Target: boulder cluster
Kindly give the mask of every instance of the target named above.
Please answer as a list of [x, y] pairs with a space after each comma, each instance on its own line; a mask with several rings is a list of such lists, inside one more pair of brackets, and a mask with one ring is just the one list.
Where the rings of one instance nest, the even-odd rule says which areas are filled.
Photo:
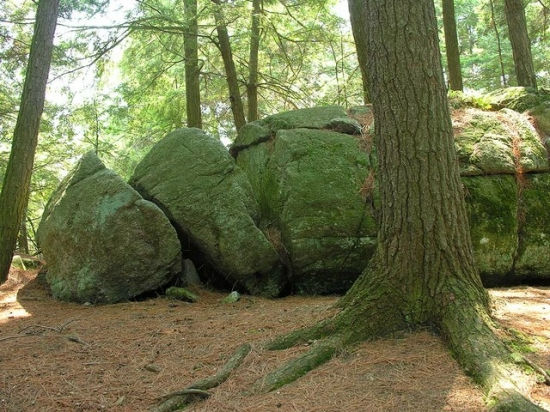
[[[196, 267], [201, 282], [258, 295], [277, 297], [292, 293], [325, 294], [345, 292], [365, 268], [376, 246], [378, 198], [376, 183], [376, 148], [371, 135], [373, 117], [369, 106], [349, 110], [331, 106], [280, 113], [245, 125], [229, 150], [217, 139], [198, 129], [177, 129], [158, 142], [140, 162], [128, 182], [104, 166], [94, 152], [86, 154], [49, 200], [38, 231], [38, 240], [48, 266], [47, 279], [56, 298], [78, 302], [111, 303], [134, 298], [148, 292], [187, 282], [190, 267]], [[506, 108], [494, 112], [464, 107], [453, 112], [456, 145], [469, 216], [475, 256], [483, 280], [490, 285], [550, 278], [550, 164], [543, 134], [536, 130], [527, 116]]]

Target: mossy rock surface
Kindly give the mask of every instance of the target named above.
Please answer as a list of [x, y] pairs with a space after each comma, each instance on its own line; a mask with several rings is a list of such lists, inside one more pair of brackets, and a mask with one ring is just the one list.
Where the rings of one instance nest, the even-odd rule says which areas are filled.
[[299, 128], [316, 129], [334, 129], [346, 126], [346, 131], [359, 125], [352, 119], [347, 118], [346, 110], [340, 106], [324, 106], [318, 107], [289, 111], [276, 114], [257, 121], [249, 123], [242, 128], [232, 147], [232, 152], [237, 152], [251, 145], [261, 143], [269, 139], [274, 137], [278, 130], [286, 130]]
[[162, 211], [152, 203], [145, 200], [113, 171], [107, 169], [92, 151], [85, 155], [52, 196], [42, 217], [37, 236], [48, 267], [47, 279], [53, 294], [59, 299], [83, 303], [113, 303], [129, 299], [162, 286], [171, 280], [181, 269], [181, 249], [177, 234]]
[[520, 193], [521, 197], [519, 250], [514, 269], [516, 277], [531, 279], [550, 279], [550, 174], [533, 174], [524, 176], [521, 182], [522, 187]]
[[169, 298], [186, 302], [194, 303], [199, 300], [198, 296], [194, 293], [184, 288], [172, 286], [166, 290], [165, 295]]
[[472, 241], [476, 263], [482, 277], [486, 284], [499, 284], [503, 278], [509, 275], [512, 270], [519, 243], [518, 234], [518, 214], [517, 185], [515, 177], [510, 175], [462, 177], [464, 187]]
[[508, 109], [504, 109], [498, 112], [489, 112], [476, 109], [462, 109], [454, 112], [453, 125], [455, 132], [455, 145], [459, 159], [461, 175], [466, 176], [494, 174], [510, 174], [549, 171], [550, 167], [547, 151], [538, 133], [525, 116]]
[[253, 294], [272, 296], [278, 296], [286, 285], [286, 279], [280, 269], [278, 255], [258, 226], [259, 210], [248, 178], [238, 166], [221, 142], [198, 129], [179, 129], [169, 134], [156, 144], [138, 165], [130, 182], [144, 197], [151, 200], [163, 210], [176, 228], [181, 239], [186, 243], [211, 266], [231, 285], [236, 282]]
[[[281, 254], [286, 256], [291, 276], [291, 288], [294, 292], [312, 294], [343, 292], [349, 287], [361, 272], [369, 258], [369, 250], [374, 250], [377, 229], [375, 220], [361, 190], [370, 170], [369, 156], [362, 150], [361, 137], [325, 130], [328, 124], [340, 127], [345, 124], [345, 131], [352, 131], [355, 121], [343, 122], [334, 116], [341, 113], [343, 109], [327, 111], [323, 121], [309, 122], [311, 128], [279, 129], [269, 141], [259, 143], [239, 152], [237, 163], [248, 175], [260, 206], [261, 214], [260, 225], [277, 240]], [[307, 110], [304, 114], [293, 113], [282, 116], [290, 124], [303, 124], [294, 119], [311, 116]]]
[[522, 87], [509, 87], [496, 90], [490, 93], [488, 93], [487, 98], [492, 107], [497, 110], [504, 108], [507, 108], [522, 113], [537, 106], [543, 102], [550, 101], [550, 92], [542, 89], [538, 90], [538, 91], [532, 88]]

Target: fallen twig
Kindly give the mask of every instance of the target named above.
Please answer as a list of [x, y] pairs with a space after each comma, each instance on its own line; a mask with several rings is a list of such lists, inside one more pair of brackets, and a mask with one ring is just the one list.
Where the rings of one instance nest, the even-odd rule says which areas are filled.
[[12, 336], [8, 336], [0, 338], [0, 342], [3, 341], [11, 339], [23, 338], [24, 337], [35, 336], [33, 335], [10, 335]]
[[23, 333], [22, 332], [31, 328], [37, 328], [51, 330], [61, 333], [66, 326], [71, 323], [77, 320], [75, 319], [71, 319], [62, 325], [58, 327], [54, 327], [41, 325], [38, 324], [32, 325], [27, 326], [20, 330], [19, 333]]
[[544, 378], [544, 382], [546, 385], [550, 385], [550, 376], [547, 371], [534, 362], [530, 359], [524, 355], [522, 357], [527, 364]]

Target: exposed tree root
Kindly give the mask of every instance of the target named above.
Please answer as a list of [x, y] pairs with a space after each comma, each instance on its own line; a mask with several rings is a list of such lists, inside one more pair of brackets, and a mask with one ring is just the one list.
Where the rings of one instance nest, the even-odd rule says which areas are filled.
[[[545, 411], [520, 392], [522, 372], [513, 358], [511, 350], [494, 333], [494, 323], [482, 305], [474, 305], [466, 299], [460, 304], [457, 300], [447, 305], [442, 312], [436, 326], [457, 360], [467, 374], [471, 376], [484, 390], [488, 405], [493, 411], [513, 411], [524, 412]], [[381, 318], [380, 312], [369, 311], [368, 298], [365, 302], [349, 305], [339, 314], [312, 327], [292, 332], [269, 343], [266, 347], [272, 350], [283, 349], [305, 342], [313, 345], [309, 351], [267, 375], [259, 384], [257, 390], [266, 392], [274, 390], [294, 381], [329, 360], [343, 350], [363, 341], [385, 336], [397, 330], [386, 329], [393, 322]], [[389, 312], [381, 312], [388, 316]], [[375, 318], [379, 319], [377, 326]]]
[[494, 323], [486, 311], [473, 305], [462, 305], [456, 302], [446, 308], [441, 324], [441, 332], [453, 354], [466, 373], [470, 376], [483, 388], [487, 398], [488, 406], [494, 411], [545, 411], [527, 398], [521, 391], [521, 381], [524, 376], [513, 356], [513, 352], [507, 346], [494, 332]]
[[272, 391], [296, 380], [310, 371], [323, 364], [329, 360], [343, 348], [344, 340], [337, 336], [325, 340], [313, 346], [308, 352], [294, 360], [286, 364], [281, 368], [265, 376], [258, 389], [261, 392], [267, 392]]
[[176, 391], [163, 396], [160, 399], [161, 403], [152, 412], [170, 412], [182, 409], [195, 400], [208, 398], [210, 394], [207, 390], [218, 386], [224, 382], [236, 368], [238, 368], [251, 350], [251, 345], [247, 343], [240, 346], [235, 353], [230, 359], [214, 376], [200, 380], [192, 384], [180, 391]]

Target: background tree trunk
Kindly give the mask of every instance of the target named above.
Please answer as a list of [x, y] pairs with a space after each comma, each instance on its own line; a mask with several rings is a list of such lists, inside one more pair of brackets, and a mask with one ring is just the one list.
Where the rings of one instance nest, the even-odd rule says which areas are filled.
[[531, 51], [524, 6], [522, 0], [505, 0], [505, 11], [509, 34], [509, 38], [511, 43], [515, 70], [518, 85], [528, 87], [537, 88], [536, 78]]
[[363, 91], [363, 100], [364, 104], [368, 104], [371, 102], [369, 94], [368, 80], [369, 78], [367, 71], [367, 62], [368, 58], [364, 51], [366, 47], [366, 33], [365, 35], [366, 28], [362, 20], [367, 10], [364, 10], [365, 2], [360, 0], [348, 0], [348, 4], [351, 26], [357, 52], [357, 57], [361, 71]]
[[200, 72], [198, 56], [198, 43], [197, 0], [184, 0], [184, 13], [187, 25], [184, 37], [185, 69], [186, 110], [187, 118], [187, 127], [194, 127], [202, 129], [202, 118], [200, 88]]
[[247, 120], [250, 122], [258, 120], [258, 77], [259, 57], [259, 53], [261, 33], [260, 25], [261, 11], [261, 6], [262, 0], [252, 0], [252, 7], [253, 7], [251, 19], [251, 36], [249, 62], [249, 78], [247, 86], [248, 112]]
[[459, 46], [456, 25], [454, 0], [442, 0], [442, 9], [445, 38], [446, 53], [447, 61], [449, 86], [450, 90], [459, 91], [463, 91], [463, 86], [461, 70]]
[[217, 5], [214, 14], [218, 38], [218, 46], [223, 58], [229, 92], [230, 103], [237, 132], [246, 124], [243, 105], [238, 82], [237, 72], [235, 66], [228, 32], [223, 13], [220, 0], [211, 0]]
[[38, 137], [40, 122], [44, 106], [46, 86], [49, 72], [53, 47], [53, 40], [55, 32], [59, 7], [59, 0], [39, 0], [37, 8], [33, 39], [31, 45], [26, 76], [9, 159], [0, 196], [0, 283], [4, 282], [7, 278], [25, 208], [28, 202], [30, 182]]
[[17, 250], [24, 253], [28, 254], [30, 253], [29, 248], [28, 236], [27, 225], [27, 207], [25, 207], [23, 213], [21, 221], [17, 244]]
[[489, 0], [489, 3], [491, 15], [491, 22], [494, 30], [497, 43], [497, 49], [499, 61], [500, 68], [501, 74], [500, 72], [500, 76], [501, 82], [500, 80], [501, 87], [507, 87], [508, 83], [506, 72], [504, 68], [503, 56], [502, 51], [501, 40], [497, 22], [495, 16], [495, 8], [493, 0]]

